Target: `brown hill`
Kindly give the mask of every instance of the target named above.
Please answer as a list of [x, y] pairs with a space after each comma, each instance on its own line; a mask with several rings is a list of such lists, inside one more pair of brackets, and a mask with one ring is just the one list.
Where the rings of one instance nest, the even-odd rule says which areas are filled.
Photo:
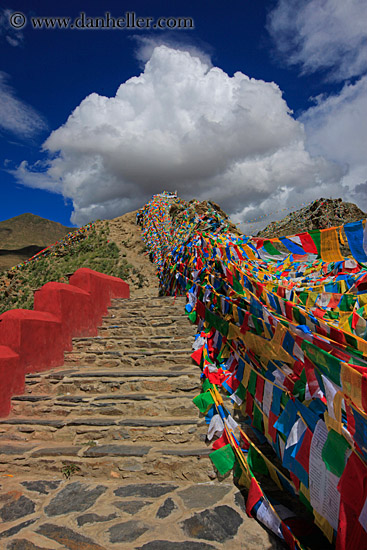
[[366, 218], [367, 214], [362, 211], [355, 204], [347, 202], [343, 202], [341, 198], [335, 199], [328, 199], [320, 198], [309, 205], [301, 209], [291, 213], [281, 220], [272, 222], [266, 227], [258, 232], [257, 237], [273, 238], [282, 236], [293, 235], [301, 232], [338, 226], [360, 220]]
[[61, 239], [68, 233], [74, 230], [75, 228], [63, 226], [62, 224], [28, 213], [26, 213], [0, 222], [0, 271], [6, 270], [30, 257], [46, 247]]

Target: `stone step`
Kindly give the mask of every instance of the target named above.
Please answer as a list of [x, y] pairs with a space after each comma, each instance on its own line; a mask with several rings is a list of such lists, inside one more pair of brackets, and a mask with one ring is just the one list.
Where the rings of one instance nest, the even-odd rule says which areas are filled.
[[73, 479], [88, 478], [119, 478], [124, 479], [129, 478], [140, 481], [179, 480], [188, 480], [192, 482], [207, 482], [214, 477], [213, 467], [209, 458], [210, 448], [204, 446], [192, 445], [184, 447], [173, 447], [168, 443], [163, 443], [152, 445], [123, 442], [102, 444], [91, 441], [73, 445], [49, 442], [41, 444], [18, 445], [12, 442], [6, 445], [2, 445], [2, 452], [0, 456], [0, 472], [15, 476], [30, 477], [50, 475], [73, 475]]
[[137, 352], [132, 352], [128, 350], [122, 351], [111, 350], [99, 351], [94, 351], [82, 350], [65, 353], [64, 366], [77, 366], [92, 365], [96, 367], [115, 368], [147, 369], [152, 370], [155, 368], [161, 368], [176, 366], [184, 366], [189, 367], [193, 364], [190, 355], [192, 350], [158, 350], [154, 353]]
[[189, 336], [178, 336], [175, 338], [167, 337], [166, 335], [149, 338], [145, 337], [132, 337], [128, 338], [124, 335], [122, 336], [102, 336], [78, 338], [73, 338], [73, 351], [84, 350], [91, 352], [96, 351], [114, 350], [121, 351], [137, 354], [142, 353], [149, 356], [158, 352], [162, 349], [174, 352], [180, 351], [181, 352], [186, 351], [188, 355], [192, 353], [192, 338]]
[[190, 370], [156, 370], [144, 370], [138, 369], [121, 371], [121, 369], [109, 370], [103, 369], [95, 370], [82, 369], [56, 370], [51, 373], [42, 373], [30, 374], [26, 376], [27, 387], [34, 393], [47, 395], [52, 393], [60, 395], [71, 394], [111, 394], [112, 392], [129, 393], [164, 392], [178, 394], [182, 392], [199, 392], [201, 388], [197, 367], [194, 367]]
[[12, 417], [23, 416], [30, 418], [41, 415], [45, 418], [57, 415], [62, 419], [76, 413], [81, 417], [98, 415], [111, 416], [119, 415], [123, 417], [134, 416], [180, 416], [184, 417], [193, 415], [194, 409], [192, 401], [196, 394], [183, 395], [160, 393], [159, 395], [153, 394], [133, 394], [112, 394], [92, 397], [80, 395], [65, 395], [61, 396], [29, 395], [13, 397], [11, 415]]
[[190, 323], [185, 315], [177, 315], [163, 314], [151, 316], [143, 315], [130, 318], [124, 318], [119, 315], [113, 315], [112, 310], [110, 310], [110, 315], [103, 317], [103, 325], [106, 326], [117, 324], [120, 326], [124, 326], [128, 327], [133, 326], [148, 326], [165, 328], [175, 326], [190, 326]]
[[110, 308], [131, 309], [135, 308], [139, 308], [143, 310], [152, 311], [162, 308], [171, 308], [175, 309], [180, 308], [184, 309], [187, 302], [186, 297], [161, 297], [151, 298], [147, 299], [146, 297], [141, 298], [137, 298], [123, 299], [112, 299]]
[[110, 416], [96, 416], [99, 411], [95, 411], [95, 417], [81, 417], [75, 413], [64, 419], [55, 416], [48, 418], [44, 416], [30, 418], [26, 417], [15, 417], [11, 416], [5, 420], [0, 420], [0, 430], [3, 430], [0, 451], [7, 440], [22, 441], [28, 444], [47, 440], [48, 444], [52, 442], [66, 443], [72, 445], [85, 444], [90, 441], [109, 443], [125, 441], [129, 443], [150, 444], [164, 442], [181, 446], [191, 443], [205, 441], [207, 427], [204, 420], [200, 420], [196, 417], [133, 417], [127, 418], [117, 414]]
[[[188, 347], [173, 347], [166, 349], [154, 348], [156, 349], [148, 349], [150, 347], [121, 350], [118, 346], [114, 346], [109, 349], [93, 350], [86, 349], [76, 353], [81, 356], [85, 355], [86, 356], [91, 355], [109, 357], [130, 358], [134, 359], [138, 357], [143, 357], [151, 359], [158, 358], [161, 360], [169, 359], [173, 357], [185, 358], [189, 357], [192, 352], [192, 348]], [[66, 357], [75, 353], [74, 350], [70, 352], [65, 352]]]
[[168, 331], [166, 326], [138, 326], [136, 325], [132, 326], [119, 324], [119, 320], [115, 320], [109, 324], [107, 323], [103, 326], [98, 328], [99, 334], [102, 338], [106, 336], [114, 336], [126, 338], [131, 338], [142, 337], [146, 338], [155, 337], [169, 337], [174, 340], [177, 336], [188, 338], [191, 343], [194, 339], [194, 336], [196, 331], [196, 327], [191, 325], [170, 325]]
[[185, 304], [174, 305], [165, 305], [153, 307], [138, 305], [124, 304], [120, 304], [122, 305], [110, 306], [108, 309], [109, 315], [117, 315], [122, 318], [129, 317], [142, 317], [151, 318], [164, 316], [185, 316]]

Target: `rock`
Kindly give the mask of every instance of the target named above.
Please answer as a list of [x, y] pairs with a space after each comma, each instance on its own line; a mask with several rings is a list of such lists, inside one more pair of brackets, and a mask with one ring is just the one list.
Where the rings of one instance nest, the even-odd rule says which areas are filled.
[[160, 453], [166, 455], [175, 456], [179, 456], [183, 457], [190, 456], [204, 457], [208, 456], [212, 452], [212, 448], [204, 448], [200, 449], [160, 449]]
[[69, 426], [113, 426], [116, 424], [115, 420], [101, 419], [96, 419], [85, 418], [81, 419], [75, 419], [67, 421], [65, 425]]
[[115, 490], [114, 493], [116, 496], [123, 497], [129, 497], [131, 496], [156, 498], [173, 491], [178, 488], [177, 486], [168, 484], [134, 484], [132, 485], [122, 486]]
[[231, 486], [221, 485], [206, 485], [194, 485], [178, 492], [178, 494], [187, 508], [208, 508], [212, 506], [222, 499], [232, 488]]
[[171, 498], [167, 498], [164, 503], [160, 507], [157, 512], [156, 517], [160, 519], [166, 518], [167, 517], [171, 514], [174, 509], [178, 509], [175, 503]]
[[92, 489], [90, 489], [79, 482], [75, 482], [69, 484], [54, 497], [45, 509], [47, 516], [53, 516], [65, 514], [72, 512], [83, 512], [93, 506], [97, 499], [105, 492], [107, 488], [103, 486], [98, 486]]
[[107, 522], [112, 520], [116, 518], [116, 514], [111, 514], [107, 516], [100, 516], [94, 513], [89, 513], [81, 516], [77, 517], [77, 520], [78, 526], [82, 526], [85, 524], [92, 523]]
[[35, 425], [48, 426], [58, 428], [62, 428], [64, 425], [63, 421], [51, 420], [32, 419], [18, 418], [0, 420], [0, 424], [11, 425]]
[[36, 522], [38, 518], [30, 520], [21, 523], [7, 530], [0, 533], [0, 538], [8, 538], [16, 534], [21, 530]]
[[130, 521], [114, 525], [109, 530], [110, 538], [110, 542], [114, 543], [121, 542], [130, 542], [135, 540], [148, 530], [151, 528], [147, 525], [140, 521], [130, 520]]
[[143, 446], [114, 445], [102, 445], [93, 447], [84, 452], [83, 456], [92, 458], [96, 457], [109, 456], [145, 456], [149, 451], [151, 447]]
[[23, 486], [30, 491], [34, 491], [39, 493], [40, 494], [49, 494], [50, 491], [56, 489], [62, 481], [35, 480], [37, 481], [26, 481], [22, 483]]
[[243, 521], [242, 517], [233, 509], [226, 505], [222, 505], [210, 510], [206, 510], [195, 514], [181, 523], [182, 528], [186, 534], [194, 538], [199, 538], [211, 541], [223, 542], [235, 536], [239, 527]]
[[240, 491], [236, 493], [234, 497], [235, 504], [244, 512], [246, 512], [246, 500], [244, 494], [243, 495]]
[[129, 514], [133, 515], [139, 511], [141, 509], [147, 505], [152, 503], [152, 501], [117, 501], [113, 503], [113, 505], [122, 511]]
[[7, 550], [51, 550], [44, 547], [40, 547], [36, 545], [30, 541], [25, 539], [18, 539], [11, 541], [7, 547]]
[[107, 549], [96, 543], [91, 539], [79, 534], [76, 532], [66, 527], [53, 524], [43, 524], [37, 529], [37, 533], [42, 535], [61, 544], [69, 550], [105, 550]]
[[147, 543], [140, 547], [137, 547], [137, 550], [216, 550], [214, 546], [205, 543], [199, 542], [188, 541], [180, 542], [176, 542], [161, 540], [155, 540]]
[[22, 455], [34, 448], [34, 446], [27, 446], [13, 445], [15, 446], [9, 445], [2, 445], [0, 449], [0, 454], [13, 455]]
[[18, 498], [18, 494], [15, 499], [8, 503], [3, 506], [0, 510], [0, 516], [3, 521], [13, 521], [20, 518], [33, 513], [35, 509], [35, 503], [31, 500], [23, 495]]
[[51, 456], [76, 456], [81, 448], [82, 447], [71, 446], [67, 447], [60, 447], [42, 448], [35, 451], [31, 454], [32, 458]]
[[128, 460], [124, 461], [120, 464], [118, 465], [118, 469], [121, 471], [128, 471], [133, 472], [142, 471], [144, 467], [141, 463], [133, 459]]

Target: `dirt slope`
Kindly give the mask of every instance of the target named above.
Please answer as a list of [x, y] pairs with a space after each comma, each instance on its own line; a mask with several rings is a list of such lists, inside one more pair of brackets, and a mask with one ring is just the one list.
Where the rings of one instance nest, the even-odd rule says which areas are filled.
[[145, 253], [145, 246], [142, 240], [140, 227], [136, 223], [136, 211], [132, 211], [107, 222], [96, 222], [97, 229], [100, 224], [108, 223], [109, 229], [109, 239], [116, 243], [120, 251], [120, 255], [125, 258], [130, 266], [128, 278], [125, 281], [129, 283], [131, 292], [135, 297], [151, 295], [158, 296], [158, 279], [156, 275], [156, 268]]

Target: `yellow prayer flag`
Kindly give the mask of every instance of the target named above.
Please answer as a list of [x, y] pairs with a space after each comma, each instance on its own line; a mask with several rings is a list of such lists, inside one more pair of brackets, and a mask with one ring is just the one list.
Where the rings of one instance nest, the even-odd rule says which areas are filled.
[[343, 391], [357, 407], [363, 410], [362, 399], [362, 375], [356, 370], [346, 363], [342, 361], [340, 375]]
[[342, 261], [344, 259], [340, 252], [337, 229], [336, 226], [332, 228], [326, 229], [320, 231], [320, 235], [321, 255], [322, 260], [326, 262], [338, 261]]

